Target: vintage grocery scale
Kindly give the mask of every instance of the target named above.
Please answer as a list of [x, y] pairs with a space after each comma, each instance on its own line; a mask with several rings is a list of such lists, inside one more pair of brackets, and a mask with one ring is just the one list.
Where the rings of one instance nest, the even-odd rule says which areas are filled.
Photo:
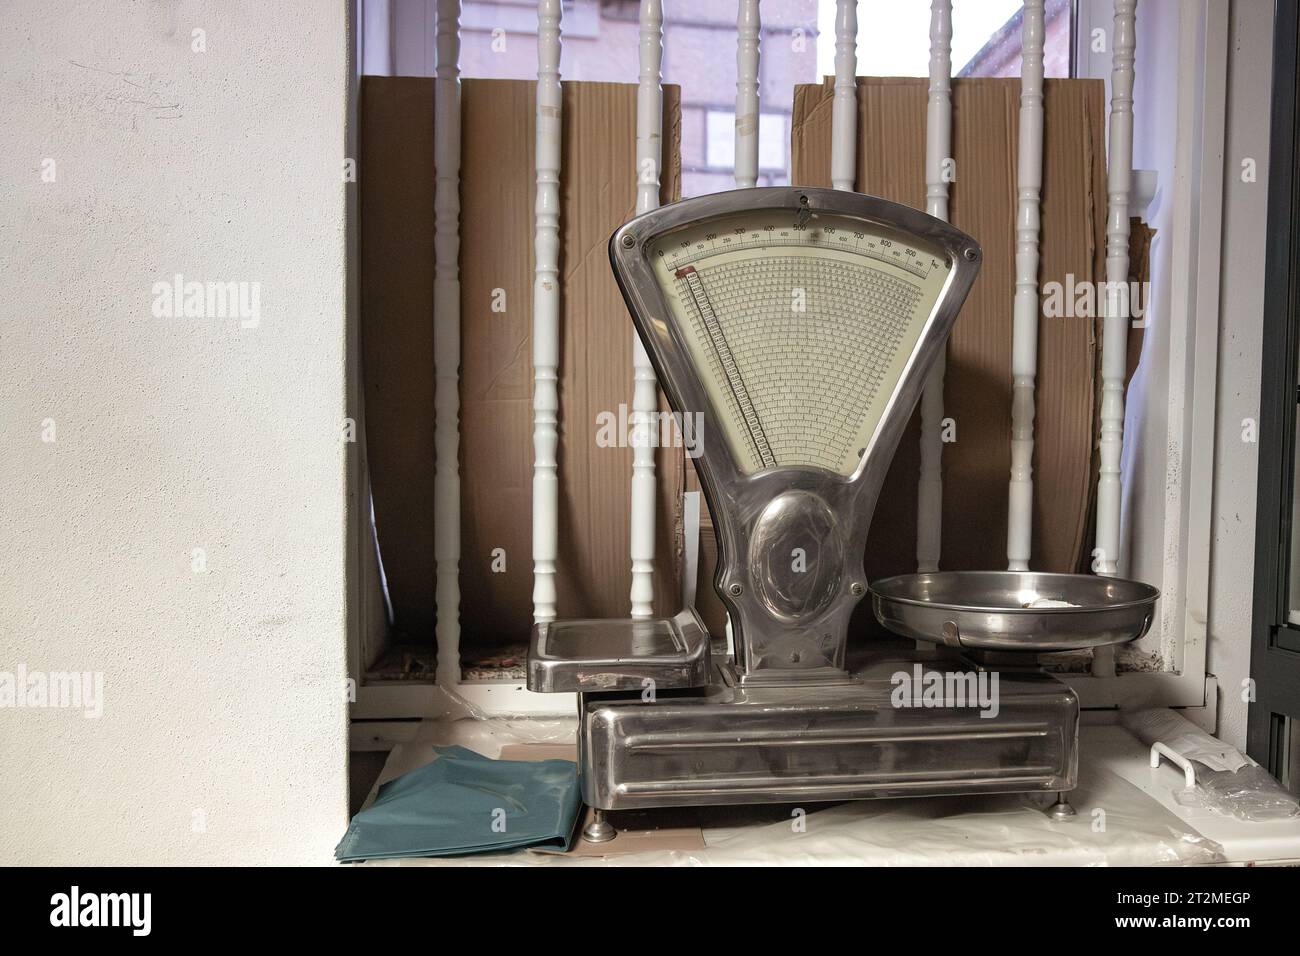
[[[1069, 686], [1038, 669], [1036, 653], [1127, 642], [1144, 635], [1152, 620], [1156, 589], [1117, 578], [1024, 572], [947, 572], [896, 576], [868, 585], [862, 567], [869, 525], [893, 452], [981, 264], [978, 244], [955, 227], [909, 207], [847, 191], [783, 187], [742, 190], [676, 202], [627, 222], [610, 240], [611, 262], [632, 316], [674, 410], [703, 423], [696, 462], [717, 529], [720, 557], [715, 585], [730, 613], [731, 647], [714, 645], [692, 608], [671, 619], [554, 621], [533, 628], [527, 683], [533, 691], [579, 693], [579, 770], [585, 802], [598, 810], [1032, 791], [1064, 793], [1076, 784], [1079, 701]], [[915, 672], [915, 664], [947, 674], [999, 673], [996, 714], [970, 705], [895, 706], [893, 674]], [[877, 618], [893, 632], [939, 646], [905, 653], [846, 647], [849, 616], [870, 589]], [[615, 832], [599, 812], [587, 839], [608, 840]], [[1073, 813], [1059, 796], [1053, 814]]]

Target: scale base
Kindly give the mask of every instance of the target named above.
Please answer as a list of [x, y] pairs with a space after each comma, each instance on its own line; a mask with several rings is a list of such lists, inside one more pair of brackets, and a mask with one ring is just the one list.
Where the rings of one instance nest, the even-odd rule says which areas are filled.
[[[933, 705], [918, 691], [917, 702], [903, 700], [901, 687], [923, 688], [927, 673], [947, 676], [971, 689], [980, 672], [965, 663], [918, 656], [878, 661], [854, 673], [848, 685], [740, 686], [726, 669], [715, 670], [713, 682], [689, 696], [663, 696], [649, 702], [626, 695], [585, 695], [580, 710], [580, 770], [585, 803], [602, 810], [764, 803], [815, 802], [979, 793], [1065, 791], [1076, 786], [1079, 701], [1069, 686], [1042, 672], [998, 673], [994, 707], [967, 696], [968, 706]], [[985, 671], [985, 691], [991, 691], [993, 675]]]

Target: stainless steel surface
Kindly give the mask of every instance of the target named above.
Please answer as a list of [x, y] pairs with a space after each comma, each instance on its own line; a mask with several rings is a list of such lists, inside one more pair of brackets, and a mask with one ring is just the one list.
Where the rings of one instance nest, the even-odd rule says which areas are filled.
[[[676, 202], [639, 217], [620, 228], [610, 240], [610, 258], [626, 302], [675, 412], [705, 424], [696, 465], [716, 524], [720, 554], [715, 585], [730, 614], [742, 679], [782, 683], [844, 680], [845, 634], [851, 613], [865, 591], [862, 557], [873, 510], [892, 456], [923, 385], [978, 271], [980, 251], [969, 235], [914, 209], [852, 192], [776, 186], [742, 190]], [[863, 412], [862, 448], [852, 448], [850, 474], [829, 467], [838, 459], [819, 439], [848, 413], [818, 398], [818, 370], [797, 373], [784, 356], [847, 353], [858, 346], [877, 358], [865, 363], [878, 407]], [[816, 287], [776, 288], [788, 300], [806, 292], [807, 317], [756, 328], [744, 316], [763, 281], [792, 261], [790, 271]], [[762, 375], [743, 382], [725, 335], [729, 329], [743, 329], [749, 352], [769, 356]], [[656, 270], [666, 249], [680, 247], [702, 263], [677, 269], [680, 292], [667, 293]], [[923, 289], [936, 300], [910, 346], [886, 333], [914, 321], [901, 303], [919, 302]], [[845, 276], [890, 290], [874, 305], [844, 301]], [[730, 267], [739, 249], [750, 249], [749, 271], [713, 272], [702, 262], [716, 255]], [[764, 396], [804, 396], [774, 407]], [[687, 297], [699, 321], [685, 319]], [[706, 337], [713, 345], [707, 355], [699, 351]], [[738, 316], [719, 313], [724, 301]]]
[[709, 636], [694, 609], [687, 609], [671, 619], [626, 619], [558, 621], [534, 625], [530, 639], [527, 676], [528, 689], [538, 692], [578, 692], [634, 690], [639, 693], [649, 687], [663, 690], [702, 686], [708, 682], [710, 671]]
[[[847, 672], [845, 634], [851, 612], [867, 591], [862, 562], [870, 519], [895, 447], [978, 269], [980, 250], [968, 236], [918, 211], [855, 193], [783, 187], [745, 190], [674, 203], [629, 222], [610, 239], [610, 259], [639, 333], [684, 429], [717, 527], [720, 555], [716, 584], [735, 631], [735, 660], [718, 661], [710, 673], [707, 636], [692, 611], [669, 621], [558, 622], [535, 627], [529, 657], [530, 689], [579, 691], [579, 760], [584, 800], [600, 810], [1071, 789], [1076, 782], [1078, 699], [1066, 684], [1038, 671], [971, 664], [953, 651], [918, 651]], [[648, 677], [667, 692], [647, 699], [641, 692]], [[904, 604], [908, 617], [935, 609], [923, 602]], [[962, 688], [981, 688], [975, 707]], [[936, 678], [940, 692], [920, 694]], [[954, 617], [950, 640], [962, 638]]]
[[[892, 673], [911, 671], [914, 660], [881, 661], [843, 685], [766, 687], [715, 682], [704, 696], [661, 698], [656, 702], [587, 700], [579, 740], [584, 801], [595, 807], [613, 810], [649, 807], [834, 800], [976, 793], [1068, 790], [1076, 784], [1078, 700], [1069, 687], [1044, 673], [1001, 674], [995, 715], [986, 718], [970, 708], [953, 706], [899, 707], [893, 699]], [[945, 672], [961, 665], [948, 661]]]
[[602, 843], [610, 841], [617, 835], [617, 830], [607, 821], [604, 809], [594, 808], [592, 820], [584, 829], [582, 833], [583, 839], [591, 843]]
[[1051, 819], [1058, 822], [1066, 821], [1076, 816], [1076, 811], [1072, 806], [1065, 798], [1064, 794], [1058, 794], [1058, 798], [1056, 802], [1051, 805], [1046, 812]]
[[[875, 581], [871, 586], [874, 613], [884, 627], [906, 637], [966, 648], [999, 651], [1051, 652], [1130, 642], [1144, 635], [1150, 627], [1159, 590], [1147, 584], [1124, 579], [1087, 575], [1000, 571], [951, 571], [897, 576]], [[1040, 600], [1063, 602], [1072, 606], [1030, 607]]]

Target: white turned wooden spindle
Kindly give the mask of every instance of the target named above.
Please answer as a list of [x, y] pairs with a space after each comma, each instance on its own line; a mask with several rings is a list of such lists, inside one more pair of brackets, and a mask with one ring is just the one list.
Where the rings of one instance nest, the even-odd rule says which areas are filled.
[[458, 263], [459, 251], [461, 108], [459, 58], [460, 0], [439, 0], [437, 11], [435, 121], [435, 271], [434, 275], [435, 445], [436, 457], [434, 483], [436, 600], [437, 684], [454, 687], [460, 681], [460, 593], [458, 577], [461, 546], [459, 449], [460, 286]]
[[1133, 100], [1135, 37], [1135, 0], [1115, 0], [1114, 15], [1108, 157], [1108, 201], [1106, 247], [1106, 293], [1100, 297], [1103, 309], [1100, 465], [1097, 496], [1096, 557], [1095, 568], [1099, 574], [1112, 576], [1118, 573], [1121, 498], [1120, 467], [1123, 438], [1125, 384], [1130, 303], [1128, 293], [1129, 251], [1129, 210], [1133, 138]]
[[1044, 0], [1025, 0], [1023, 7], [1021, 81], [1016, 228], [1016, 279], [1013, 309], [1012, 377], [1013, 381], [1011, 456], [1007, 542], [1008, 570], [1028, 571], [1031, 548], [1033, 493], [1032, 461], [1034, 445], [1035, 386], [1040, 305], [1038, 285], [1041, 183], [1042, 179]]
[[761, 22], [758, 0], [739, 0], [737, 20], [738, 37], [737, 56], [737, 88], [735, 106], [735, 184], [739, 189], [757, 185], [759, 134], [759, 73]]
[[558, 275], [562, 96], [559, 69], [561, 48], [560, 31], [563, 0], [538, 0], [538, 69], [535, 160], [536, 182], [535, 221], [535, 270], [532, 337], [534, 376], [534, 461], [532, 513], [534, 577], [533, 599], [535, 623], [555, 620], [557, 610], [556, 564], [558, 544], [558, 375], [560, 291]]
[[856, 54], [857, 19], [857, 0], [837, 0], [835, 24], [835, 73], [832, 128], [831, 178], [834, 189], [851, 191], [855, 188], [857, 151]]
[[[653, 617], [656, 502], [655, 452], [658, 393], [654, 370], [639, 336], [633, 335], [633, 355], [634, 385], [632, 409], [633, 467], [631, 483], [630, 550], [631, 564], [631, 616], [636, 619]], [[639, 216], [659, 206], [663, 95], [661, 84], [663, 13], [661, 0], [641, 0], [640, 11], [636, 160], [636, 211]]]
[[393, 10], [390, 0], [367, 0], [361, 6], [361, 58], [362, 72], [367, 75], [379, 75], [390, 76], [394, 74], [393, 53]]
[[[951, 168], [951, 51], [952, 23], [951, 0], [934, 0], [931, 6], [929, 78], [927, 110], [926, 163], [926, 212], [938, 218], [948, 220], [948, 181], [944, 172]], [[941, 350], [927, 378], [920, 404], [922, 422], [921, 426], [916, 548], [918, 572], [938, 571], [941, 548], [943, 484], [941, 470], [946, 360], [946, 348]]]

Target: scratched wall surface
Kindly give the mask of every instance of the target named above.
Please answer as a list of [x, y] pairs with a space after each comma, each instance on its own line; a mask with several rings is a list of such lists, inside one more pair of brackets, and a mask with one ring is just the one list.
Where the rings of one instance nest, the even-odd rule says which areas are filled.
[[[345, 0], [78, 2], [74, 0], [6, 0], [0, 23], [0, 251], [0, 550], [0, 864], [326, 862], [346, 823], [345, 538], [345, 187], [343, 183], [348, 26]], [[103, 674], [102, 717], [69, 707], [17, 707], [5, 684], [18, 670]], [[241, 283], [248, 308], [237, 312], [203, 298], [203, 315], [167, 318], [154, 286], [182, 274], [185, 282]]]

